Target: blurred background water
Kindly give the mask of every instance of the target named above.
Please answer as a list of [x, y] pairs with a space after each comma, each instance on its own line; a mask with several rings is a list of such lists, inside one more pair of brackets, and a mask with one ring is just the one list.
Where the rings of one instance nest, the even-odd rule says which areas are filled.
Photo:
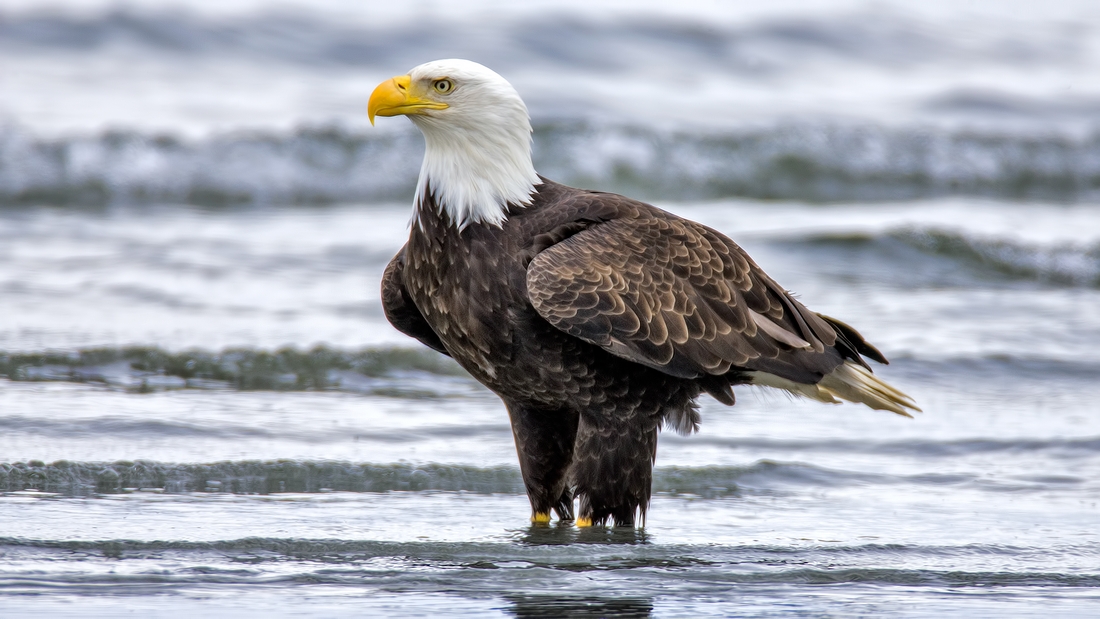
[[[0, 4], [0, 614], [7, 616], [333, 615], [604, 616], [1095, 616], [1100, 613], [1100, 419], [1095, 402], [1100, 362], [1100, 4], [1085, 0], [1036, 3], [781, 1], [753, 7], [707, 2], [358, 3], [333, 0], [269, 3], [247, 0], [148, 2], [6, 0]], [[894, 362], [878, 373], [915, 397], [926, 412], [911, 421], [850, 405], [829, 407], [744, 388], [732, 410], [705, 399], [700, 435], [661, 437], [653, 505], [644, 531], [531, 528], [504, 407], [456, 366], [389, 328], [378, 304], [380, 270], [404, 240], [423, 140], [402, 118], [368, 125], [364, 107], [374, 85], [423, 61], [466, 57], [492, 67], [515, 84], [532, 110], [537, 169], [558, 181], [640, 197], [724, 231], [810, 307], [853, 323]]]

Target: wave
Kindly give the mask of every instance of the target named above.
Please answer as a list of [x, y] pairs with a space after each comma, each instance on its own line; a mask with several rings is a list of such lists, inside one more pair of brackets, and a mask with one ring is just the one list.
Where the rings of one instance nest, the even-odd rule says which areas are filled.
[[[33, 549], [78, 552], [103, 552], [122, 556], [128, 554], [134, 558], [163, 551], [255, 552], [254, 563], [262, 563], [266, 552], [273, 562], [286, 557], [308, 558], [356, 554], [361, 555], [423, 557], [453, 554], [495, 554], [502, 559], [512, 553], [531, 555], [569, 549], [561, 542], [576, 541], [576, 529], [534, 526], [514, 532], [511, 545], [493, 541], [391, 541], [364, 539], [251, 537], [208, 541], [159, 539], [155, 540], [121, 539], [39, 539], [0, 536], [0, 545], [9, 549]], [[852, 545], [832, 543], [819, 546], [792, 546], [744, 543], [733, 546], [678, 544], [649, 544], [648, 534], [642, 529], [610, 528], [591, 531], [606, 540], [621, 543], [608, 546], [592, 545], [585, 549], [599, 554], [635, 551], [655, 555], [682, 556], [682, 565], [701, 564], [698, 554], [710, 552], [778, 553], [793, 555], [802, 552], [839, 556], [861, 553], [899, 556], [910, 555], [973, 557], [1043, 555], [1049, 548], [998, 544], [929, 545], [869, 543]]]
[[787, 237], [771, 241], [789, 251], [801, 251], [819, 255], [815, 259], [821, 261], [837, 261], [864, 277], [877, 277], [885, 282], [905, 285], [966, 286], [985, 285], [998, 282], [1027, 281], [1062, 287], [1100, 287], [1100, 244], [1086, 245], [1065, 244], [1050, 246], [992, 237], [936, 227], [914, 227], [910, 226], [876, 233], [839, 233], [813, 234], [791, 238]]
[[[395, 397], [430, 397], [448, 392], [443, 376], [459, 378], [468, 376], [453, 360], [426, 349], [394, 347], [346, 351], [319, 346], [304, 352], [292, 347], [273, 351], [250, 349], [230, 349], [220, 352], [197, 351], [171, 352], [153, 347], [97, 348], [70, 352], [0, 353], [0, 377], [18, 381], [56, 381], [100, 384], [137, 393], [171, 389], [218, 389], [298, 391], [303, 390], [336, 390]], [[416, 380], [416, 373], [433, 377], [430, 381]]]
[[[0, 352], [0, 378], [24, 382], [66, 382], [92, 384], [139, 394], [176, 389], [231, 389], [251, 391], [339, 391], [387, 397], [426, 398], [459, 396], [469, 393], [471, 377], [454, 361], [426, 348], [384, 347], [348, 351], [322, 346], [306, 350], [289, 347], [273, 351], [236, 347], [218, 352], [194, 349], [174, 353], [158, 347], [93, 348], [64, 352]], [[982, 380], [1024, 375], [1058, 376], [1071, 380], [1095, 380], [1100, 374], [1100, 365], [1086, 361], [994, 355], [990, 357], [929, 359], [894, 358], [899, 367], [924, 374], [981, 376]]]
[[[893, 441], [854, 439], [826, 439], [807, 441], [741, 437], [737, 438], [708, 437], [704, 435], [685, 437], [669, 434], [662, 439], [669, 443], [719, 446], [733, 450], [742, 449], [777, 451], [796, 451], [802, 453], [827, 453], [864, 454], [922, 458], [954, 458], [990, 454], [1022, 455], [1040, 452], [1055, 458], [1093, 457], [1100, 453], [1100, 437], [1032, 439], [1021, 438], [1005, 439], [979, 438], [950, 440], [910, 439]], [[1076, 483], [1081, 480], [1075, 477], [1050, 475], [1043, 478], [1054, 483]]]
[[[478, 494], [524, 494], [524, 486], [518, 468], [512, 466], [480, 467], [467, 465], [390, 463], [384, 464], [289, 460], [254, 460], [191, 464], [167, 463], [151, 461], [83, 462], [60, 461], [49, 463], [38, 461], [0, 463], [0, 492], [17, 492], [37, 496], [79, 496], [149, 492], [162, 493], [223, 492], [241, 494], [356, 492], [462, 492]], [[1066, 475], [1045, 475], [997, 480], [985, 479], [976, 474], [928, 474], [896, 475], [837, 470], [801, 463], [764, 460], [742, 466], [656, 467], [652, 487], [655, 494], [709, 498], [736, 497], [745, 494], [771, 494], [793, 487], [839, 487], [855, 485], [880, 485], [965, 486], [988, 492], [1047, 491], [1085, 483], [1083, 479]], [[963, 453], [1014, 452], [1041, 450], [1095, 454], [1100, 438], [1039, 441], [977, 441], [974, 446], [958, 442], [924, 448], [932, 455], [955, 457]], [[884, 452], [901, 445], [879, 445]]]
[[965, 264], [995, 271], [1011, 278], [1039, 281], [1062, 285], [1100, 287], [1100, 244], [1089, 246], [1062, 245], [1057, 247], [1047, 247], [1002, 239], [978, 238], [957, 231], [934, 229], [908, 229], [895, 232], [890, 236], [901, 242], [936, 256], [944, 256]]
[[[948, 195], [971, 195], [1013, 199], [1084, 200], [1100, 196], [1100, 133], [1075, 138], [1059, 134], [1035, 135], [944, 129], [889, 129], [872, 125], [790, 124], [706, 134], [564, 121], [539, 124], [535, 129], [535, 166], [550, 178], [573, 185], [615, 191], [648, 199], [688, 200], [736, 196], [817, 201], [908, 199]], [[309, 204], [348, 201], [410, 200], [422, 152], [422, 139], [413, 133], [366, 133], [343, 127], [306, 127], [287, 132], [229, 132], [191, 141], [169, 135], [122, 131], [53, 138], [38, 137], [14, 125], [0, 126], [0, 205], [40, 204], [187, 203], [206, 205], [259, 204]]]
[[[847, 583], [951, 587], [1097, 587], [1100, 575], [1087, 571], [993, 570], [928, 567], [927, 559], [969, 556], [1011, 555], [1021, 558], [1036, 555], [1036, 549], [983, 545], [952, 548], [883, 544], [807, 546], [648, 544], [644, 531], [564, 528], [533, 528], [517, 536], [516, 543], [461, 542], [399, 542], [323, 539], [247, 538], [220, 541], [54, 540], [0, 538], [0, 547], [9, 561], [54, 565], [70, 561], [156, 561], [157, 570], [43, 571], [28, 572], [9, 571], [0, 585], [0, 591], [43, 592], [133, 593], [201, 585], [380, 585], [390, 590], [441, 588], [446, 591], [489, 592], [498, 588], [511, 593], [532, 587], [533, 567], [542, 571], [536, 587], [550, 574], [582, 576], [572, 595], [584, 594], [586, 573], [605, 574], [590, 586], [604, 588], [609, 573], [630, 574], [638, 589], [650, 587], [675, 595], [687, 584], [686, 593], [727, 591], [731, 584], [823, 585]], [[475, 583], [460, 569], [491, 570], [492, 578], [478, 576]], [[923, 567], [879, 567], [923, 559]], [[1067, 554], [1092, 552], [1089, 546], [1058, 549]]]
[[483, 494], [520, 494], [524, 492], [518, 469], [511, 467], [480, 467], [434, 464], [415, 466], [407, 464], [354, 464], [345, 462], [279, 460], [226, 462], [203, 464], [181, 464], [146, 461], [102, 463], [61, 461], [48, 464], [38, 461], [0, 464], [0, 488], [18, 492], [28, 487], [38, 491], [75, 496], [145, 491], [175, 493], [198, 492], [227, 492], [240, 494], [289, 492], [310, 493], [326, 492], [459, 491]]
[[[474, 19], [450, 19], [413, 9], [397, 20], [351, 20], [347, 11], [325, 17], [323, 7], [312, 7], [310, 12], [282, 9], [216, 17], [179, 9], [157, 10], [117, 7], [70, 16], [58, 10], [10, 11], [0, 19], [0, 42], [12, 49], [86, 53], [121, 47], [188, 57], [204, 56], [235, 57], [312, 66], [375, 66], [385, 63], [408, 68], [428, 58], [454, 57], [455, 51], [474, 52], [506, 67], [555, 66], [612, 71], [638, 61], [674, 58], [680, 63], [712, 66], [716, 72], [765, 77], [797, 67], [808, 53], [889, 68], [940, 59], [956, 62], [961, 58], [1020, 63], [1020, 49], [1007, 47], [1000, 41], [969, 40], [964, 46], [947, 31], [925, 27], [907, 16], [886, 11], [861, 11], [773, 18], [741, 23], [686, 16], [624, 14], [615, 19], [586, 18], [581, 14], [568, 14], [568, 8], [538, 11], [536, 17], [481, 10]], [[1016, 35], [1036, 37], [1025, 43], [1028, 61], [1063, 61], [1064, 51], [1044, 47], [1045, 37], [1033, 29]], [[1056, 33], [1062, 38], [1088, 35], [1062, 29]]]
[[171, 136], [112, 130], [98, 135], [39, 140], [19, 129], [0, 129], [0, 204], [84, 204], [180, 202], [204, 205], [259, 204], [308, 204], [340, 201], [397, 199], [414, 183], [422, 148], [411, 136], [373, 135], [369, 137], [336, 128], [302, 129], [286, 134], [231, 133], [191, 142]]

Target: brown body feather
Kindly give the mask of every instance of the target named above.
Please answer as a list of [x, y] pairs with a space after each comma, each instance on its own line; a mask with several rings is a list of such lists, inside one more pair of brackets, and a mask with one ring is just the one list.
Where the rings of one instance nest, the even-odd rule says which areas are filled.
[[[573, 490], [580, 499], [580, 516], [598, 522], [610, 519], [628, 525], [648, 506], [658, 427], [663, 423], [688, 433], [699, 424], [693, 400], [704, 390], [726, 404], [733, 404], [731, 385], [750, 383], [755, 376], [812, 388], [843, 365], [826, 394], [849, 398], [846, 363], [865, 365], [859, 355], [886, 362], [852, 327], [808, 310], [772, 280], [732, 240], [707, 227], [622, 196], [574, 189], [544, 180], [529, 206], [510, 209], [501, 227], [479, 224], [459, 229], [430, 199], [419, 208], [409, 241], [385, 271], [381, 294], [388, 319], [401, 331], [450, 356], [503, 399], [509, 411], [525, 483], [535, 511], [572, 518]], [[871, 404], [905, 413], [878, 391]]]

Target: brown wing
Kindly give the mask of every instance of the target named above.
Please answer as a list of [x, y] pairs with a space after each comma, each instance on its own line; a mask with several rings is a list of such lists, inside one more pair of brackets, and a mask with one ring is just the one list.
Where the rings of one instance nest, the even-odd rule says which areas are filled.
[[387, 266], [382, 277], [381, 295], [384, 312], [389, 322], [401, 332], [414, 338], [432, 349], [449, 356], [447, 351], [438, 336], [424, 318], [422, 314], [413, 302], [404, 285], [403, 276], [405, 248], [403, 247]]
[[633, 201], [620, 217], [590, 227], [536, 254], [527, 270], [529, 300], [540, 315], [556, 327], [619, 356], [687, 379], [739, 370], [762, 370], [800, 383], [815, 383], [849, 357], [863, 363], [856, 351], [821, 317], [802, 306], [762, 271], [736, 243], [712, 229]]

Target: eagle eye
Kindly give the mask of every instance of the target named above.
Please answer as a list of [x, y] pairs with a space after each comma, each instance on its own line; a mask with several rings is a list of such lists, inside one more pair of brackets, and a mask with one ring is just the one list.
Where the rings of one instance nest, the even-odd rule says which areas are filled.
[[454, 84], [451, 80], [447, 79], [440, 79], [433, 82], [433, 86], [436, 91], [441, 94], [446, 94], [450, 92], [454, 89]]

